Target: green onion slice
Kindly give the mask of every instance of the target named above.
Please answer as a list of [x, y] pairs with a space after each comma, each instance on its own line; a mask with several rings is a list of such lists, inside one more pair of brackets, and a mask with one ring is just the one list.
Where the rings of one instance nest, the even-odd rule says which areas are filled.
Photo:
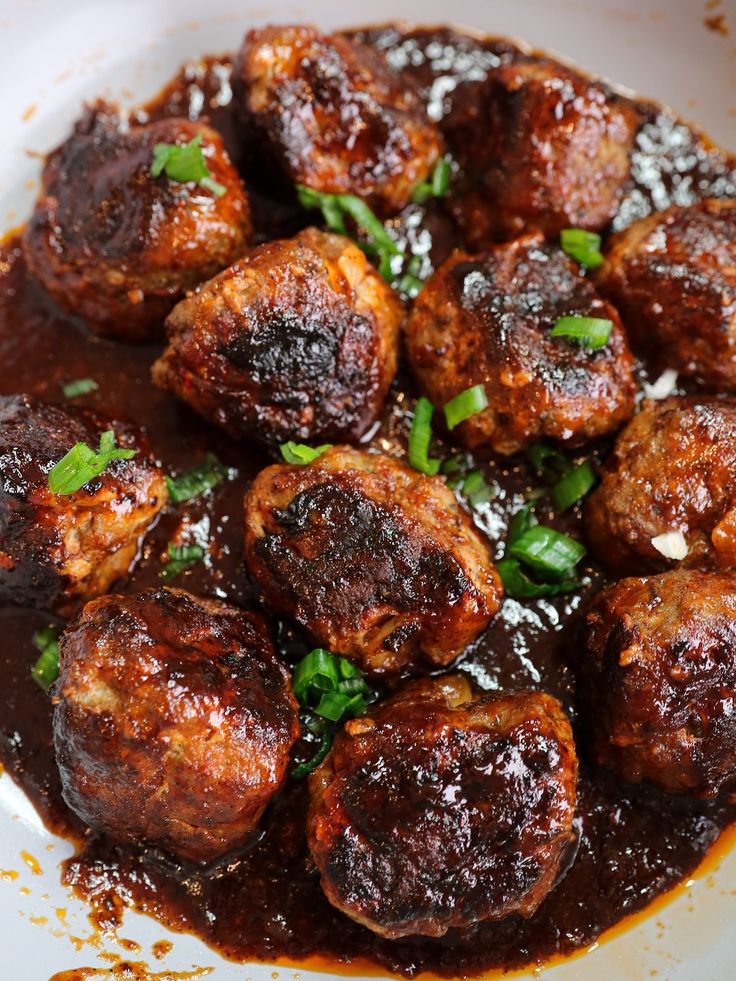
[[150, 170], [152, 177], [158, 177], [163, 171], [169, 179], [181, 183], [194, 182], [211, 191], [217, 198], [225, 194], [227, 188], [214, 180], [208, 167], [201, 146], [202, 136], [200, 132], [185, 145], [162, 143], [158, 143], [154, 146], [153, 159]]
[[33, 635], [32, 642], [40, 653], [39, 657], [31, 671], [32, 679], [46, 692], [56, 680], [59, 673], [59, 646], [58, 642], [59, 628], [49, 626], [40, 630]]
[[301, 704], [307, 706], [311, 705], [315, 695], [320, 697], [324, 693], [338, 690], [340, 678], [338, 659], [327, 650], [319, 648], [313, 650], [304, 657], [294, 669], [292, 682], [295, 695]]
[[568, 536], [546, 526], [537, 525], [528, 529], [509, 545], [510, 556], [516, 558], [532, 570], [543, 576], [554, 578], [563, 578], [568, 576], [574, 567], [587, 552], [584, 546]]
[[315, 448], [310, 447], [304, 444], [299, 444], [291, 440], [280, 446], [280, 451], [284, 460], [289, 464], [306, 465], [311, 463], [332, 447], [332, 444], [324, 444]]
[[568, 472], [553, 486], [550, 493], [555, 507], [560, 511], [565, 511], [583, 498], [592, 489], [596, 482], [596, 472], [589, 461], [583, 461]]
[[73, 399], [95, 391], [99, 388], [98, 384], [93, 378], [82, 378], [70, 382], [64, 385], [62, 389], [64, 396], [69, 399]]
[[422, 290], [424, 286], [424, 282], [419, 278], [409, 273], [405, 273], [398, 282], [398, 288], [400, 292], [410, 299], [414, 299]]
[[213, 453], [207, 453], [199, 464], [187, 471], [175, 477], [166, 476], [166, 482], [171, 500], [175, 503], [180, 503], [191, 500], [204, 494], [216, 487], [227, 475], [228, 471]]
[[319, 766], [326, 757], [331, 747], [333, 739], [333, 729], [328, 726], [324, 726], [320, 734], [320, 743], [316, 753], [311, 759], [298, 765], [292, 772], [292, 778], [297, 780], [302, 779]]
[[441, 460], [428, 457], [429, 447], [432, 435], [431, 422], [434, 410], [432, 403], [427, 398], [421, 397], [416, 404], [408, 442], [408, 455], [411, 466], [422, 473], [433, 476], [437, 474]]
[[564, 475], [570, 471], [572, 466], [567, 457], [562, 453], [544, 443], [536, 443], [527, 448], [527, 456], [539, 475], [558, 477]]
[[462, 494], [466, 497], [471, 505], [474, 506], [490, 501], [495, 495], [495, 491], [485, 480], [484, 476], [480, 470], [473, 470], [463, 479], [461, 487]]
[[325, 693], [321, 698], [315, 710], [316, 714], [332, 722], [336, 723], [346, 718], [351, 718], [363, 714], [367, 707], [365, 699], [361, 693], [351, 695], [338, 691]]
[[504, 558], [495, 565], [501, 578], [506, 596], [515, 599], [528, 599], [558, 595], [576, 590], [580, 587], [580, 582], [571, 578], [552, 583], [540, 583], [533, 580], [524, 572], [518, 560], [513, 558]]
[[454, 429], [458, 424], [484, 410], [488, 405], [488, 401], [483, 384], [478, 384], [465, 390], [445, 404], [444, 412], [447, 425], [450, 430]]
[[76, 444], [53, 466], [48, 475], [49, 490], [54, 494], [68, 495], [76, 492], [92, 479], [102, 473], [113, 460], [127, 460], [133, 458], [137, 452], [133, 449], [124, 449], [116, 446], [114, 432], [110, 429], [101, 435], [97, 453], [81, 441]]
[[164, 581], [170, 581], [205, 557], [205, 551], [203, 547], [197, 544], [182, 545], [178, 546], [170, 542], [167, 547], [169, 559], [159, 574], [160, 578]]
[[416, 185], [412, 193], [412, 199], [414, 203], [422, 204], [431, 198], [443, 198], [448, 194], [452, 168], [452, 163], [450, 158], [446, 156], [437, 161], [428, 181], [421, 182]]
[[558, 318], [550, 332], [551, 337], [563, 337], [576, 342], [581, 346], [596, 350], [606, 345], [612, 332], [613, 324], [612, 320], [584, 316], [573, 315]]
[[604, 257], [600, 251], [601, 241], [601, 235], [581, 229], [570, 228], [561, 230], [560, 236], [561, 248], [574, 260], [590, 269], [596, 268], [603, 263]]
[[530, 529], [537, 525], [538, 521], [532, 510], [533, 504], [527, 504], [512, 516], [508, 530], [508, 542], [509, 546], [513, 544], [525, 534]]

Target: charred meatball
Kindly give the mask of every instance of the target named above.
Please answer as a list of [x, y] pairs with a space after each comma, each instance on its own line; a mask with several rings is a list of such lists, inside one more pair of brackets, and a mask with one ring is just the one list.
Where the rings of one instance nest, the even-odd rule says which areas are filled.
[[247, 564], [271, 608], [294, 619], [317, 642], [360, 663], [363, 668], [375, 673], [394, 672], [419, 660], [438, 666], [449, 663], [484, 629], [501, 604], [501, 585], [487, 546], [441, 478], [429, 478], [388, 457], [335, 446], [308, 466], [275, 465], [259, 473], [245, 500], [245, 543]]
[[674, 206], [663, 213], [656, 213], [632, 225], [609, 241], [606, 264], [601, 271], [605, 285], [621, 313], [633, 343], [658, 366], [676, 368], [680, 374], [711, 390], [736, 391], [736, 200], [706, 200], [687, 207]]
[[60, 674], [55, 690], [54, 739], [65, 801], [91, 828], [121, 842], [150, 842], [190, 861], [208, 861], [244, 843], [256, 827], [264, 809], [284, 779], [290, 750], [299, 733], [297, 709], [287, 671], [276, 658], [265, 622], [260, 616], [179, 590], [156, 588], [134, 596], [109, 596], [90, 602], [60, 640]]
[[[0, 602], [38, 608], [68, 616], [88, 599], [106, 591], [115, 580], [125, 577], [135, 558], [142, 536], [169, 498], [163, 473], [147, 455], [147, 443], [133, 428], [91, 412], [62, 408], [25, 396], [0, 397]], [[49, 490], [49, 470], [79, 441], [96, 450], [103, 432], [113, 430], [120, 446], [137, 450], [133, 459], [112, 461], [103, 472], [71, 495], [56, 495]]]
[[363, 718], [348, 722], [337, 736], [330, 754], [310, 779], [311, 802], [307, 839], [327, 897], [339, 910], [388, 939], [414, 934], [442, 937], [451, 927], [467, 927], [485, 919], [501, 919], [513, 913], [531, 916], [555, 884], [566, 850], [574, 839], [573, 820], [576, 803], [577, 760], [569, 722], [557, 699], [542, 693], [494, 694], [473, 700], [467, 681], [458, 676], [416, 682]]
[[[616, 310], [599, 295], [573, 262], [558, 247], [546, 244], [540, 234], [531, 234], [474, 257], [457, 253], [435, 272], [415, 302], [405, 333], [411, 367], [430, 400], [439, 408], [470, 386], [484, 385], [489, 407], [459, 425], [455, 433], [470, 450], [483, 447], [508, 455], [543, 437], [575, 446], [616, 430], [633, 412], [636, 387], [626, 337]], [[584, 315], [613, 321], [613, 330], [606, 346], [592, 351], [566, 338], [549, 336], [557, 318]]]
[[637, 124], [636, 112], [613, 97], [603, 85], [547, 59], [534, 59], [503, 66], [489, 73], [479, 118], [470, 119], [461, 159], [475, 188], [461, 203], [461, 215], [470, 243], [483, 246], [498, 238], [508, 239], [527, 229], [539, 229], [552, 238], [567, 226], [599, 231], [614, 216], [630, 171], [630, 153]]
[[[123, 340], [138, 341], [160, 334], [167, 313], [186, 292], [230, 264], [246, 250], [251, 230], [246, 193], [217, 133], [206, 125], [172, 117], [149, 124], [128, 127], [105, 106], [89, 110], [68, 140], [49, 156], [44, 170], [42, 191], [24, 237], [25, 254], [32, 271], [60, 307], [84, 318], [93, 331]], [[180, 183], [165, 176], [150, 175], [156, 143], [184, 145], [199, 137], [204, 160], [213, 180], [226, 189], [219, 196], [214, 190], [194, 182]]]
[[166, 323], [170, 345], [152, 369], [155, 384], [179, 395], [208, 420], [224, 427], [231, 435], [276, 444], [292, 439], [313, 442], [357, 439], [378, 419], [396, 370], [398, 334], [403, 315], [402, 302], [368, 262], [360, 249], [346, 238], [310, 228], [290, 240], [268, 242], [177, 305]]
[[250, 126], [269, 144], [272, 156], [288, 180], [326, 193], [351, 193], [367, 199], [381, 212], [390, 213], [401, 209], [409, 200], [413, 187], [426, 178], [443, 151], [441, 136], [428, 119], [417, 94], [391, 70], [381, 53], [347, 37], [323, 35], [309, 26], [270, 26], [248, 32], [233, 67], [234, 86]]
[[669, 791], [712, 797], [736, 778], [736, 575], [680, 569], [648, 578], [627, 578], [600, 592], [586, 619], [584, 650], [581, 657], [582, 695], [590, 714], [595, 759], [633, 783], [647, 778]]
[[588, 540], [599, 560], [617, 574], [658, 572], [680, 561], [687, 566], [726, 569], [736, 568], [736, 400], [711, 397], [689, 397], [647, 403], [619, 437], [603, 469], [601, 485], [589, 499], [584, 513]]

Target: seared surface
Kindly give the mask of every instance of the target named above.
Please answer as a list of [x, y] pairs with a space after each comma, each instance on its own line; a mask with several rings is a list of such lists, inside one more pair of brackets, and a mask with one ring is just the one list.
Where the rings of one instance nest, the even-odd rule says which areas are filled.
[[426, 178], [444, 149], [440, 134], [430, 122], [412, 86], [403, 84], [388, 67], [381, 53], [343, 36], [322, 34], [312, 26], [268, 26], [249, 31], [233, 65], [234, 88], [246, 118], [254, 133], [269, 146], [273, 158], [288, 180], [327, 193], [350, 193], [369, 200], [379, 211], [391, 214], [408, 203], [414, 185]]
[[[45, 403], [31, 396], [0, 396], [0, 597], [2, 603], [71, 615], [86, 600], [107, 591], [114, 582], [125, 577], [136, 556], [142, 537], [169, 497], [162, 472], [147, 455], [147, 441], [136, 428], [98, 414]], [[112, 461], [103, 472], [72, 495], [55, 495], [48, 488], [48, 472], [79, 440], [96, 451], [102, 432], [112, 429], [120, 446], [137, 450], [133, 459]]]
[[278, 613], [292, 617], [318, 643], [359, 662], [363, 668], [376, 673], [394, 672], [419, 661], [439, 666], [450, 663], [484, 629], [501, 604], [501, 587], [488, 547], [441, 478], [428, 478], [391, 457], [371, 455], [345, 447], [334, 447], [308, 466], [272, 466], [258, 474], [245, 500], [245, 542], [247, 567], [262, 589], [266, 602]]
[[177, 305], [167, 321], [169, 346], [153, 367], [154, 382], [180, 396], [208, 420], [224, 427], [233, 437], [245, 437], [273, 445], [292, 439], [315, 443], [358, 439], [379, 417], [396, 370], [399, 327], [403, 318], [403, 306], [397, 295], [367, 261], [360, 249], [347, 238], [308, 228], [293, 239], [267, 242]]
[[586, 536], [597, 557], [609, 570], [620, 575], [664, 570], [674, 564], [652, 545], [652, 539], [669, 532], [682, 532], [689, 550], [684, 562], [689, 567], [730, 569], [736, 567], [736, 401], [727, 398], [695, 397], [673, 398], [658, 402], [648, 401], [620, 435], [602, 470], [602, 482], [585, 506]]
[[309, 846], [329, 902], [367, 927], [391, 939], [413, 934], [441, 937], [451, 928], [516, 913], [531, 916], [553, 886], [566, 850], [572, 843], [578, 765], [569, 722], [558, 700], [542, 693], [492, 694], [473, 701], [469, 683], [461, 676], [415, 682], [362, 718], [346, 723], [326, 760], [310, 779], [311, 805], [308, 823]]
[[149, 842], [191, 861], [208, 861], [244, 843], [256, 827], [264, 808], [284, 780], [290, 749], [299, 734], [297, 708], [286, 669], [277, 660], [265, 621], [259, 616], [213, 600], [199, 599], [183, 591], [160, 587], [132, 596], [113, 595], [90, 602], [60, 640], [60, 677], [55, 689], [54, 740], [65, 800], [90, 828], [120, 842]]
[[736, 694], [736, 575], [679, 570], [648, 578], [626, 578], [600, 592], [586, 618], [585, 645], [579, 660], [582, 699], [589, 709], [595, 759], [629, 781], [651, 780], [669, 791], [712, 797], [736, 779], [736, 715], [732, 709]]
[[[175, 117], [127, 129], [111, 108], [100, 104], [87, 110], [68, 140], [49, 156], [44, 170], [42, 191], [26, 230], [24, 244], [31, 269], [61, 308], [82, 316], [93, 331], [124, 340], [137, 341], [161, 335], [166, 314], [184, 293], [231, 263], [245, 251], [251, 235], [249, 205], [243, 185], [224, 148], [221, 136], [206, 124]], [[227, 188], [222, 197], [192, 182], [179, 184], [164, 173], [154, 179], [150, 173], [155, 143], [185, 144], [201, 133], [202, 150], [213, 179]]]
[[[543, 437], [577, 445], [614, 431], [633, 413], [635, 386], [631, 356], [618, 314], [610, 303], [600, 298], [588, 279], [559, 248], [545, 243], [540, 234], [531, 234], [477, 256], [455, 254], [432, 277], [415, 302], [406, 327], [407, 349], [411, 367], [425, 393], [438, 408], [470, 386], [484, 384], [489, 407], [456, 427], [457, 437], [468, 447], [510, 454]], [[611, 319], [614, 326], [609, 342], [601, 349], [589, 350], [568, 339], [548, 336], [557, 319], [571, 314]]]

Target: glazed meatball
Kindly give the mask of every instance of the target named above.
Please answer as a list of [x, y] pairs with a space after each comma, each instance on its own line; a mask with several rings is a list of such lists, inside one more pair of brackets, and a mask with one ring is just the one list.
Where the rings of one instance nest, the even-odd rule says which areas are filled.
[[393, 213], [408, 203], [414, 186], [426, 178], [443, 151], [442, 139], [426, 115], [418, 96], [405, 80], [400, 80], [379, 52], [345, 36], [326, 36], [309, 26], [270, 26], [248, 32], [233, 67], [233, 83], [249, 124], [268, 145], [274, 159], [287, 179], [325, 193], [352, 193], [368, 200], [382, 213]]
[[306, 466], [275, 465], [259, 473], [245, 499], [245, 546], [247, 563], [268, 604], [278, 612], [292, 617], [316, 642], [358, 662], [365, 669], [376, 674], [394, 672], [421, 659], [433, 666], [448, 664], [480, 633], [500, 607], [501, 585], [486, 544], [441, 478], [428, 478], [392, 458], [335, 446]]
[[[622, 575], [662, 571], [681, 560], [686, 566], [725, 569], [736, 568], [736, 400], [711, 397], [689, 397], [647, 403], [620, 435], [603, 469], [601, 485], [588, 500], [584, 513], [588, 540], [596, 556], [608, 569]], [[678, 537], [680, 549], [663, 547], [661, 535]]]
[[[470, 386], [484, 385], [489, 407], [460, 424], [455, 432], [469, 449], [487, 448], [506, 455], [544, 437], [575, 446], [616, 430], [633, 413], [635, 390], [632, 359], [617, 311], [599, 295], [574, 263], [558, 247], [546, 244], [540, 234], [531, 234], [477, 256], [456, 254], [435, 272], [415, 302], [406, 330], [408, 356], [414, 373], [429, 399], [439, 408]], [[607, 345], [592, 351], [566, 338], [549, 336], [552, 326], [562, 316], [590, 316], [613, 321], [613, 329]]]
[[265, 621], [258, 615], [178, 590], [157, 588], [132, 596], [109, 596], [90, 602], [60, 640], [60, 675], [55, 687], [54, 740], [65, 802], [94, 830], [122, 842], [154, 844], [190, 861], [210, 861], [245, 842], [255, 829], [263, 811], [284, 780], [290, 749], [299, 734], [297, 707], [286, 670], [276, 658]]
[[414, 934], [439, 937], [453, 927], [468, 927], [482, 920], [500, 919], [514, 913], [530, 917], [555, 885], [565, 855], [574, 838], [573, 821], [576, 804], [577, 760], [569, 721], [557, 699], [542, 693], [493, 694], [473, 699], [467, 682], [459, 676], [415, 682], [364, 717], [346, 723], [327, 758], [310, 779], [311, 803], [307, 829], [309, 846], [328, 900], [345, 914], [388, 939]]
[[223, 427], [234, 437], [247, 437], [273, 445], [292, 439], [310, 442], [358, 439], [379, 417], [396, 370], [398, 335], [404, 311], [401, 301], [365, 258], [360, 249], [346, 238], [311, 228], [290, 240], [267, 242], [176, 306], [167, 322], [169, 346], [153, 368], [153, 380], [160, 387], [174, 392], [209, 420]]
[[[70, 615], [88, 599], [107, 591], [114, 581], [125, 577], [137, 554], [142, 537], [168, 499], [164, 475], [147, 454], [147, 441], [132, 427], [88, 411], [64, 408], [21, 395], [0, 398], [0, 602]], [[50, 492], [48, 472], [78, 441], [97, 451], [102, 432], [113, 430], [119, 446], [137, 451], [133, 459], [112, 461], [103, 472], [73, 494], [59, 495]]]
[[687, 207], [674, 206], [663, 213], [656, 213], [632, 225], [608, 241], [607, 260], [601, 272], [605, 285], [621, 313], [633, 343], [659, 367], [670, 367], [704, 387], [721, 391], [736, 391], [736, 200], [706, 200]]
[[[251, 232], [248, 202], [242, 183], [228, 157], [220, 136], [206, 125], [172, 117], [146, 125], [128, 127], [105, 106], [89, 110], [66, 142], [49, 156], [44, 170], [42, 191], [24, 236], [24, 250], [31, 270], [60, 307], [84, 318], [92, 331], [124, 340], [139, 341], [161, 334], [165, 316], [184, 293], [230, 264], [245, 251]], [[204, 159], [213, 179], [226, 189], [221, 195], [194, 182], [180, 183], [165, 176], [150, 175], [156, 143], [183, 145], [199, 136]]]
[[472, 244], [486, 246], [490, 240], [512, 237], [527, 229], [537, 229], [554, 238], [567, 226], [599, 231], [614, 216], [630, 171], [630, 152], [637, 123], [635, 112], [612, 97], [602, 85], [548, 59], [532, 59], [500, 67], [489, 74], [479, 119], [471, 119], [460, 158], [476, 188], [460, 205], [463, 224]]
[[648, 578], [626, 578], [600, 593], [586, 618], [584, 649], [581, 656], [581, 693], [590, 713], [595, 759], [629, 781], [651, 780], [666, 790], [710, 798], [736, 779], [736, 594], [736, 575], [680, 569]]

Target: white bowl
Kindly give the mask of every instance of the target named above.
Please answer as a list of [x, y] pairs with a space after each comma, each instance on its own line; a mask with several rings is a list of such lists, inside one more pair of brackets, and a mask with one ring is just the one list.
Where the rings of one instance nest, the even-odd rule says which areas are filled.
[[[536, 46], [557, 52], [640, 93], [667, 101], [686, 117], [696, 119], [713, 138], [736, 151], [736, 62], [734, 40], [704, 27], [705, 7], [699, 0], [537, 0], [373, 0], [368, 6], [349, 8], [335, 0], [314, 0], [307, 4], [272, 0], [266, 5], [228, 0], [83, 0], [2, 0], [0, 7], [0, 62], [3, 67], [3, 120], [0, 147], [0, 229], [6, 230], [25, 221], [37, 189], [39, 158], [65, 135], [83, 100], [103, 94], [127, 103], [150, 98], [188, 56], [234, 50], [247, 26], [268, 21], [307, 20], [329, 27], [404, 17], [422, 24], [452, 20], [491, 33], [519, 36]], [[152, 972], [212, 968], [205, 975], [220, 981], [264, 981], [305, 977], [307, 969], [227, 963], [194, 937], [169, 934], [155, 921], [129, 912], [118, 936], [99, 937], [87, 921], [85, 907], [66, 893], [59, 881], [58, 863], [71, 852], [68, 844], [48, 834], [23, 794], [3, 775], [0, 780], [0, 943], [3, 955], [2, 981], [46, 981], [55, 972], [82, 965], [104, 967], [109, 953], [149, 962]], [[707, 860], [702, 870], [648, 913], [583, 955], [547, 967], [540, 973], [551, 981], [668, 979], [672, 981], [731, 981], [736, 975], [736, 890], [736, 854], [721, 843], [715, 847], [721, 861]], [[173, 951], [160, 963], [151, 958], [151, 944], [166, 937], [173, 941]], [[142, 953], [129, 955], [119, 937], [136, 939]], [[736, 30], [736, 10], [730, 5], [731, 28]], [[328, 981], [335, 974], [318, 973], [310, 976]], [[729, 16], [727, 0], [720, 10]]]

